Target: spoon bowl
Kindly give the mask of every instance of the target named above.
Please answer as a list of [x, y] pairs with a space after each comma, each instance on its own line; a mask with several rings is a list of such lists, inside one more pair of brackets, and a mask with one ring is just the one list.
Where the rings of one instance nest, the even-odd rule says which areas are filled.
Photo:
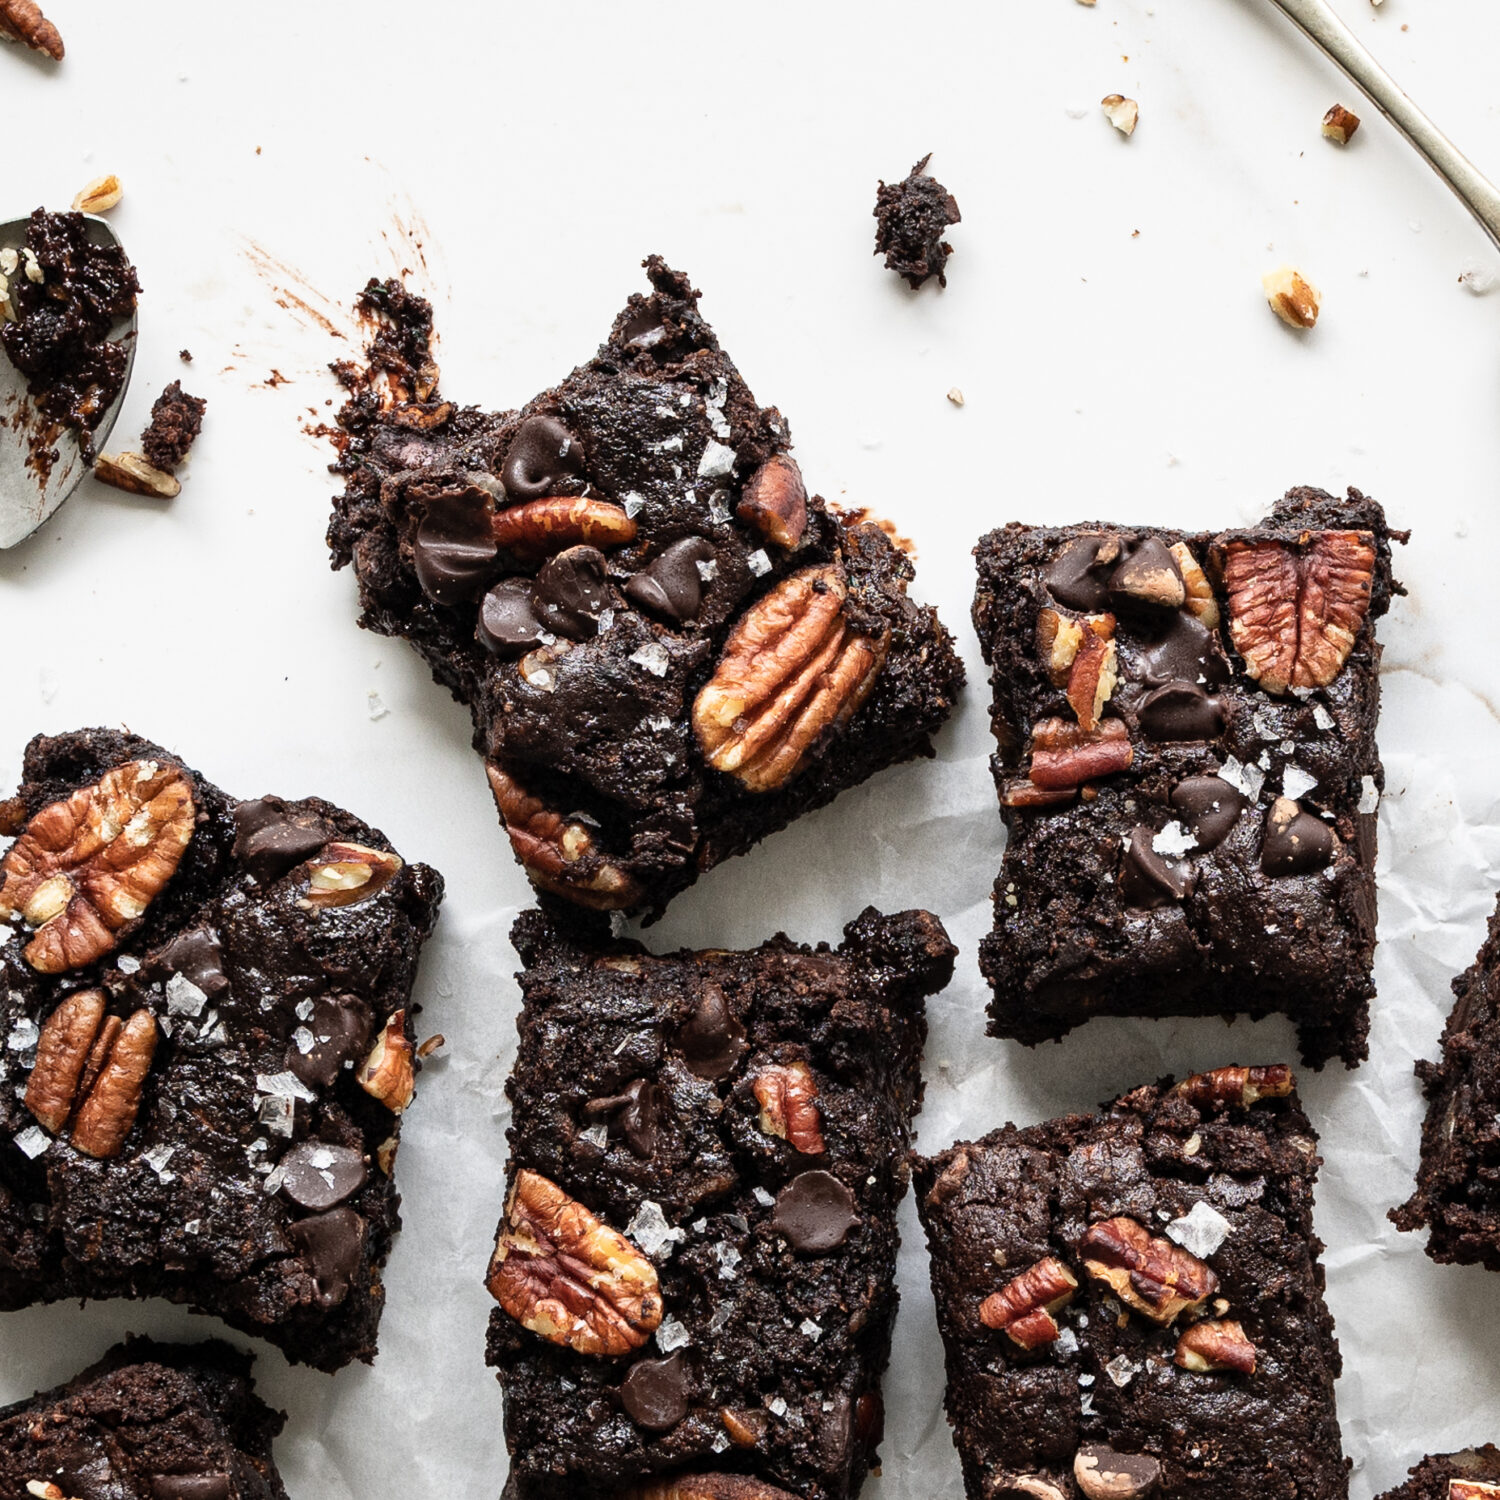
[[[59, 457], [44, 478], [28, 460], [41, 417], [27, 391], [28, 379], [0, 350], [0, 549], [12, 547], [36, 531], [63, 503], [90, 471], [73, 430], [65, 427], [54, 442]], [[92, 431], [96, 447], [102, 451], [121, 410], [133, 368], [139, 314], [133, 307], [130, 316], [116, 323], [109, 335], [112, 340], [125, 339], [126, 373], [118, 394]], [[19, 249], [24, 245], [29, 218], [25, 217], [0, 224], [0, 249]], [[108, 222], [95, 215], [85, 215], [90, 243], [117, 246], [119, 242]]]

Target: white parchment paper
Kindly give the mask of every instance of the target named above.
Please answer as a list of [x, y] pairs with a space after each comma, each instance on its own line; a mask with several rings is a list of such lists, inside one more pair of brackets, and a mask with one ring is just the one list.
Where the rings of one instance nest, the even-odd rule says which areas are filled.
[[[788, 415], [808, 481], [827, 496], [887, 514], [919, 547], [918, 595], [938, 603], [969, 661], [971, 686], [933, 761], [891, 771], [699, 883], [647, 937], [655, 945], [751, 946], [775, 931], [830, 941], [865, 904], [936, 910], [962, 950], [953, 986], [932, 1002], [922, 1148], [1088, 1106], [1162, 1073], [1296, 1057], [1286, 1024], [1101, 1021], [1037, 1052], [986, 1039], [976, 953], [1001, 852], [982, 669], [968, 621], [974, 538], [1005, 519], [1242, 525], [1293, 483], [1364, 487], [1415, 535], [1396, 563], [1412, 592], [1386, 617], [1377, 999], [1367, 1065], [1301, 1079], [1326, 1157], [1317, 1211], [1346, 1371], [1337, 1391], [1356, 1500], [1370, 1500], [1423, 1452], [1500, 1437], [1500, 1277], [1433, 1265], [1384, 1215], [1409, 1194], [1422, 1112], [1412, 1059], [1434, 1055], [1453, 976], [1471, 961], [1500, 881], [1500, 663], [1493, 617], [1500, 535], [1500, 296], [1474, 297], [1498, 262], [1451, 199], [1371, 109], [1347, 152], [1317, 135], [1327, 105], [1361, 101], [1258, 0], [1099, 0], [1099, 5], [951, 3], [924, 16], [886, 0], [736, 7], [573, 0], [533, 7], [365, 0], [358, 9], [267, 0], [253, 11], [186, 0], [47, 0], [69, 48], [61, 70], [0, 46], [0, 95], [18, 132], [4, 175], [12, 212], [65, 204], [88, 178], [113, 170], [127, 189], [113, 220], [146, 285], [136, 375], [118, 432], [139, 431], [157, 389], [177, 375], [211, 402], [204, 434], [169, 508], [88, 485], [33, 540], [0, 557], [0, 760], [6, 785], [31, 733], [120, 721], [169, 745], [235, 795], [318, 793], [346, 805], [447, 876], [450, 894], [420, 977], [421, 1029], [447, 1036], [406, 1119], [398, 1172], [406, 1226], [389, 1265], [380, 1359], [329, 1379], [257, 1347], [261, 1390], [290, 1416], [276, 1452], [295, 1500], [498, 1494], [505, 1476], [498, 1390], [481, 1360], [489, 1300], [481, 1284], [502, 1197], [504, 1104], [517, 1004], [507, 929], [526, 899], [468, 742], [468, 721], [402, 646], [358, 633], [353, 580], [326, 572], [327, 444], [299, 430], [330, 419], [326, 360], [346, 352], [320, 321], [370, 275], [406, 268], [436, 305], [446, 392], [460, 400], [518, 405], [593, 350], [653, 249], [692, 272], [708, 315], [759, 397]], [[1493, 73], [1500, 23], [1493, 0], [1336, 0], [1352, 26], [1478, 162], [1500, 165]], [[884, 1469], [869, 1500], [955, 1500], [962, 1488], [941, 1408], [941, 1363], [920, 1233], [908, 1202]], [[162, 1304], [105, 1303], [0, 1316], [0, 1402], [65, 1379], [126, 1331], [201, 1337], [219, 1325]], [[873, 190], [927, 150], [963, 208], [947, 290], [910, 293], [871, 258]], [[1259, 276], [1293, 260], [1325, 293], [1318, 329], [1296, 337], [1265, 311]], [[1117, 90], [1141, 101], [1141, 125], [1128, 142], [1105, 124], [1096, 101]]]

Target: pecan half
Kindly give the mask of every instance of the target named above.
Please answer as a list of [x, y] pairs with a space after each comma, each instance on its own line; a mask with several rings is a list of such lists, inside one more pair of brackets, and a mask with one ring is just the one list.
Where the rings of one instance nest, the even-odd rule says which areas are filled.
[[587, 544], [604, 550], [633, 541], [638, 524], [619, 506], [601, 499], [582, 497], [544, 497], [503, 509], [494, 515], [492, 526], [496, 543], [523, 561], [536, 562], [576, 545]]
[[97, 1158], [117, 1156], [138, 1114], [143, 1086], [153, 1060], [157, 1037], [155, 1016], [143, 1008], [123, 1023], [118, 1016], [106, 1016], [104, 992], [93, 990], [70, 995], [49, 1015], [38, 1041], [36, 1062], [27, 1085], [24, 1103], [40, 1124], [57, 1136], [72, 1122], [72, 1145], [81, 1153]]
[[565, 818], [526, 791], [517, 779], [492, 761], [485, 766], [493, 796], [516, 855], [534, 885], [589, 908], [605, 910], [629, 908], [640, 899], [638, 881], [596, 849], [593, 832], [582, 822]]
[[308, 889], [302, 904], [317, 908], [341, 907], [368, 900], [382, 890], [402, 867], [403, 860], [392, 852], [378, 850], [354, 843], [334, 842], [325, 846], [309, 864]]
[[655, 1266], [632, 1242], [605, 1224], [546, 1177], [525, 1169], [518, 1172], [490, 1265], [487, 1286], [501, 1307], [524, 1327], [550, 1341], [587, 1355], [618, 1356], [643, 1346], [662, 1321], [663, 1308]]
[[37, 931], [24, 951], [27, 961], [40, 972], [56, 974], [94, 962], [116, 946], [120, 930], [139, 919], [175, 871], [195, 829], [196, 810], [189, 779], [179, 767], [138, 760], [109, 770], [99, 781], [41, 809], [0, 862], [0, 920], [10, 920], [17, 912]]
[[1222, 570], [1227, 595], [1230, 636], [1251, 677], [1266, 691], [1279, 694], [1295, 688], [1318, 688], [1330, 684], [1343, 669], [1369, 608], [1376, 555], [1369, 532], [1304, 532], [1294, 544], [1275, 540], [1230, 542], [1222, 548]]
[[1088, 796], [1087, 782], [1128, 769], [1134, 759], [1127, 726], [1118, 719], [1104, 720], [1092, 732], [1058, 717], [1037, 722], [1032, 731], [1032, 753], [1028, 779], [1007, 784], [1002, 797], [1004, 806], [1018, 808], [1041, 807], [1069, 802], [1082, 788]]
[[1218, 1277], [1204, 1262], [1165, 1238], [1154, 1236], [1132, 1218], [1117, 1217], [1092, 1225], [1081, 1239], [1079, 1248], [1089, 1275], [1109, 1285], [1123, 1302], [1159, 1324], [1170, 1324], [1182, 1311], [1200, 1306], [1218, 1290]]
[[364, 1090], [398, 1115], [406, 1109], [414, 1096], [414, 1077], [413, 1048], [405, 1034], [405, 1009], [400, 1009], [391, 1014], [357, 1074], [357, 1081]]
[[760, 1070], [753, 1079], [752, 1090], [760, 1108], [760, 1128], [767, 1134], [786, 1139], [795, 1150], [803, 1154], [817, 1155], [826, 1151], [826, 1143], [821, 1130], [821, 1116], [817, 1100], [816, 1083], [808, 1064], [799, 1062], [772, 1065]]
[[1185, 1098], [1201, 1109], [1222, 1105], [1249, 1107], [1262, 1098], [1289, 1096], [1295, 1088], [1295, 1076], [1287, 1064], [1251, 1067], [1223, 1067], [1189, 1077], [1176, 1085], [1171, 1091], [1173, 1095]]
[[786, 579], [749, 609], [729, 637], [714, 675], [699, 693], [693, 708], [693, 728], [708, 763], [755, 792], [774, 791], [792, 778], [823, 738], [842, 727], [865, 701], [885, 660], [890, 636], [876, 638], [848, 630], [843, 611], [847, 588], [835, 564], [806, 568]]
[[768, 540], [789, 551], [797, 546], [805, 530], [807, 518], [807, 495], [799, 467], [788, 454], [775, 454], [758, 468], [746, 485], [736, 509], [737, 518], [753, 527]]
[[1061, 1331], [1052, 1315], [1072, 1300], [1078, 1287], [1078, 1280], [1061, 1261], [1054, 1257], [1047, 1257], [1013, 1279], [981, 1304], [979, 1316], [984, 1326], [1003, 1332], [1022, 1349], [1028, 1350], [1057, 1341]]
[[1232, 1371], [1252, 1375], [1256, 1370], [1257, 1350], [1237, 1320], [1209, 1320], [1195, 1324], [1183, 1332], [1176, 1346], [1174, 1361], [1181, 1368], [1196, 1373]]
[[56, 61], [61, 61], [65, 54], [64, 43], [55, 26], [44, 15], [34, 0], [0, 0], [0, 32], [10, 36]]
[[1178, 567], [1185, 589], [1185, 608], [1211, 630], [1216, 629], [1220, 620], [1219, 607], [1208, 579], [1197, 559], [1185, 541], [1172, 544], [1169, 550]]

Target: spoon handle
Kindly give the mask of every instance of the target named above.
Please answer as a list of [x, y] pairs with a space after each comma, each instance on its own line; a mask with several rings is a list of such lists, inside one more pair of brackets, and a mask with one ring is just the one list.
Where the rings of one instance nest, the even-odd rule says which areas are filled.
[[1471, 163], [1394, 82], [1323, 0], [1272, 0], [1345, 72], [1422, 155], [1479, 222], [1496, 246], [1500, 248], [1500, 190]]

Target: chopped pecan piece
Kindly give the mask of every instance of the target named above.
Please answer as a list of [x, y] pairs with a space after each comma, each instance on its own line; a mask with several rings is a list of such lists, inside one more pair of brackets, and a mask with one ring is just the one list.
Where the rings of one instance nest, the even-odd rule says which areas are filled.
[[1369, 532], [1304, 532], [1294, 544], [1274, 540], [1229, 542], [1222, 549], [1222, 572], [1227, 593], [1230, 636], [1249, 673], [1265, 691], [1279, 694], [1295, 688], [1318, 688], [1330, 684], [1342, 670], [1369, 608], [1376, 555]]
[[1182, 1333], [1175, 1350], [1174, 1361], [1179, 1367], [1194, 1373], [1206, 1373], [1230, 1371], [1252, 1375], [1256, 1370], [1257, 1351], [1239, 1322], [1232, 1320], [1209, 1320], [1192, 1325]]
[[44, 15], [34, 0], [0, 0], [0, 31], [59, 62], [65, 55], [64, 43], [56, 27]]
[[725, 1407], [719, 1411], [720, 1420], [733, 1445], [743, 1448], [753, 1448], [764, 1438], [769, 1425], [766, 1414], [752, 1409], [736, 1409]]
[[1078, 1280], [1061, 1261], [1054, 1257], [1047, 1257], [1011, 1280], [999, 1291], [986, 1298], [979, 1310], [980, 1321], [987, 1327], [1003, 1332], [1022, 1349], [1028, 1350], [1057, 1341], [1061, 1331], [1052, 1315], [1072, 1300], [1078, 1287]]
[[1038, 788], [1071, 791], [1091, 779], [1118, 773], [1132, 765], [1133, 753], [1127, 728], [1121, 720], [1102, 721], [1096, 730], [1089, 731], [1060, 719], [1041, 720], [1033, 729], [1030, 779]]
[[1500, 1495], [1500, 1484], [1456, 1478], [1450, 1478], [1448, 1488], [1448, 1500], [1496, 1500]]
[[754, 527], [762, 536], [790, 552], [798, 545], [805, 530], [807, 518], [807, 495], [799, 467], [789, 455], [777, 453], [760, 466], [745, 487], [735, 512], [738, 519]]
[[1196, 1257], [1167, 1239], [1152, 1235], [1134, 1219], [1122, 1216], [1095, 1223], [1083, 1235], [1079, 1248], [1089, 1275], [1108, 1284], [1121, 1300], [1157, 1323], [1168, 1325], [1184, 1310], [1197, 1308], [1217, 1291], [1219, 1283], [1214, 1271]]
[[126, 1022], [105, 1013], [106, 998], [100, 989], [71, 994], [49, 1016], [38, 1041], [36, 1062], [27, 1085], [24, 1102], [35, 1118], [54, 1135], [61, 1135], [72, 1120], [72, 1144], [77, 1150], [96, 1159], [117, 1155], [138, 1114], [143, 1086], [150, 1069], [157, 1040], [157, 1023], [149, 1010], [139, 1010]]
[[495, 514], [491, 527], [497, 544], [525, 562], [537, 562], [578, 544], [588, 544], [603, 550], [623, 545], [635, 539], [637, 524], [620, 506], [600, 499], [581, 497], [544, 497], [503, 509]]
[[827, 1150], [822, 1130], [815, 1078], [807, 1064], [801, 1061], [788, 1064], [777, 1064], [761, 1069], [753, 1080], [752, 1089], [760, 1108], [760, 1127], [767, 1134], [786, 1139], [793, 1148], [803, 1154], [817, 1155]]
[[489, 1270], [487, 1287], [504, 1310], [525, 1328], [550, 1341], [587, 1355], [618, 1356], [643, 1346], [662, 1321], [663, 1309], [655, 1267], [635, 1245], [605, 1224], [546, 1177], [525, 1169], [518, 1173]]
[[1061, 687], [1068, 686], [1073, 666], [1088, 633], [1107, 641], [1112, 640], [1116, 629], [1116, 618], [1110, 613], [1088, 614], [1077, 618], [1064, 615], [1049, 606], [1039, 610], [1037, 632], [1039, 650], [1053, 685]]
[[888, 635], [877, 638], [848, 630], [843, 610], [847, 588], [835, 564], [804, 569], [786, 579], [749, 609], [728, 638], [714, 675], [697, 696], [693, 711], [693, 728], [708, 763], [755, 792], [776, 790], [792, 778], [821, 741], [844, 725], [865, 701], [886, 658]]
[[348, 906], [371, 898], [384, 888], [402, 867], [403, 861], [396, 854], [353, 843], [334, 842], [325, 846], [309, 864], [308, 889], [304, 904], [320, 908]]
[[120, 930], [139, 919], [176, 870], [195, 828], [196, 810], [189, 779], [179, 767], [138, 760], [110, 770], [99, 781], [45, 807], [33, 817], [0, 864], [0, 921], [18, 914], [37, 931], [25, 950], [26, 960], [41, 973], [56, 974], [91, 963], [115, 948]]
[[640, 888], [632, 876], [597, 850], [592, 832], [583, 822], [569, 820], [529, 794], [512, 775], [491, 761], [486, 768], [493, 796], [515, 853], [535, 886], [599, 911], [628, 908], [639, 899]]
[[1071, 1493], [1053, 1480], [1041, 1474], [1024, 1474], [1007, 1473], [996, 1476], [991, 1493], [999, 1500], [1012, 1500], [1016, 1497], [1025, 1497], [1029, 1500], [1071, 1500]]
[[1102, 710], [1112, 694], [1118, 681], [1117, 649], [1114, 641], [1090, 630], [1085, 634], [1069, 674], [1067, 696], [1082, 729], [1090, 733], [1098, 729]]
[[1287, 1064], [1251, 1067], [1224, 1067], [1189, 1077], [1175, 1086], [1171, 1093], [1185, 1098], [1201, 1109], [1222, 1105], [1249, 1107], [1262, 1098], [1285, 1097], [1291, 1094], [1295, 1086], [1295, 1076]]
[[401, 1114], [414, 1098], [414, 1076], [413, 1049], [405, 1034], [405, 1009], [392, 1013], [358, 1072], [358, 1082], [364, 1090], [397, 1114]]
[[1177, 541], [1169, 550], [1178, 567], [1185, 590], [1185, 608], [1210, 630], [1217, 629], [1220, 619], [1220, 611], [1210, 583], [1200, 564], [1186, 543]]

